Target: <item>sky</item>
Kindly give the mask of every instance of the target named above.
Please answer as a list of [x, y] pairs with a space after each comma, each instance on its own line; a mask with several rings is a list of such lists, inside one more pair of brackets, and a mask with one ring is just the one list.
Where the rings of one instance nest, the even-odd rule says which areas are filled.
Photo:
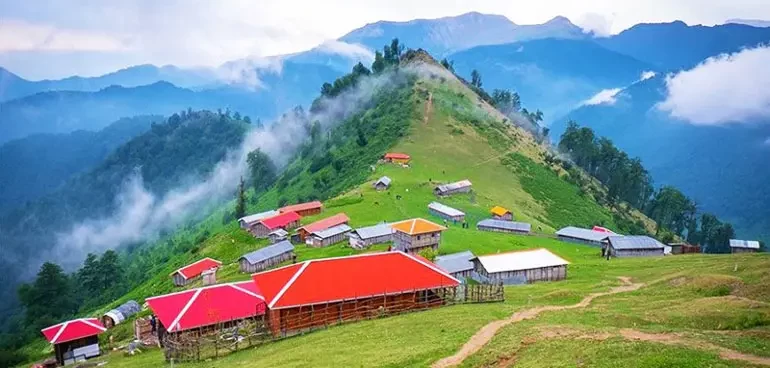
[[335, 39], [358, 27], [381, 20], [403, 21], [419, 18], [434, 18], [457, 15], [471, 11], [504, 15], [517, 24], [542, 23], [558, 15], [566, 16], [578, 25], [601, 34], [615, 34], [637, 23], [682, 20], [689, 24], [718, 25], [731, 18], [770, 19], [770, 3], [764, 0], [580, 0], [542, 0], [525, 2], [513, 0], [391, 0], [387, 1], [349, 0], [302, 1], [294, 0], [43, 0], [0, 0], [0, 65], [27, 79], [60, 78], [73, 75], [96, 76], [133, 65], [143, 64], [214, 67], [231, 60], [291, 53], [306, 50], [327, 40]]

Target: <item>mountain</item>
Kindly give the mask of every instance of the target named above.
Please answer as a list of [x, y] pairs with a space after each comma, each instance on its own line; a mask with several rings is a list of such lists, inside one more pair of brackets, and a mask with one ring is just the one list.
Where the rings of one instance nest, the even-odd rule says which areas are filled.
[[712, 27], [699, 25], [689, 26], [683, 22], [678, 21], [670, 23], [648, 24], [638, 24], [614, 36], [596, 39], [597, 43], [611, 50], [628, 55], [667, 71], [672, 71], [691, 68], [710, 57], [725, 53], [733, 53], [747, 47], [751, 47], [770, 42], [770, 28], [759, 28], [741, 24], [731, 24], [717, 25]]
[[770, 27], [770, 21], [765, 20], [749, 19], [730, 19], [725, 22], [725, 24], [739, 24], [748, 25], [753, 27], [757, 27], [761, 28]]

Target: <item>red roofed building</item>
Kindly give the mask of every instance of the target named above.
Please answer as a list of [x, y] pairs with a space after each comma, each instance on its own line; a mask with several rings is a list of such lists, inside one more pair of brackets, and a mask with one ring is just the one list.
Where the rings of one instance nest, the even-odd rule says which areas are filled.
[[408, 154], [400, 153], [386, 153], [383, 157], [383, 158], [386, 162], [407, 164], [410, 160], [410, 156]]
[[256, 237], [263, 238], [268, 236], [272, 232], [279, 229], [290, 230], [299, 226], [299, 224], [301, 217], [297, 212], [287, 212], [261, 220], [250, 227], [249, 232]]
[[327, 229], [336, 226], [343, 224], [348, 224], [349, 220], [348, 215], [341, 213], [312, 223], [301, 227], [297, 230], [300, 237], [301, 241], [305, 241], [305, 240], [309, 234], [315, 232]]
[[98, 335], [107, 330], [97, 318], [82, 318], [61, 323], [41, 330], [46, 339], [53, 344], [57, 362], [62, 366], [66, 363], [71, 363], [84, 358], [88, 358], [101, 355], [98, 342]]
[[319, 201], [314, 201], [286, 206], [278, 209], [279, 213], [295, 212], [304, 217], [313, 215], [321, 213], [322, 209], [322, 203]]
[[183, 286], [190, 283], [199, 277], [205, 271], [221, 266], [221, 262], [207, 257], [177, 270], [170, 274], [176, 286]]
[[275, 336], [283, 336], [322, 326], [411, 310], [435, 307], [445, 304], [439, 291], [459, 286], [459, 281], [423, 258], [399, 252], [371, 253], [345, 257], [311, 260], [256, 274], [251, 276], [262, 292], [268, 305], [267, 318], [269, 327]]

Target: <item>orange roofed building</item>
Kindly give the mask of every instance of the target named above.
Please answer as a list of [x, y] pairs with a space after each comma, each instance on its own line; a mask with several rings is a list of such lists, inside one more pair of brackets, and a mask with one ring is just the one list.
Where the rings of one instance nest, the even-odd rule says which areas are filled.
[[286, 206], [278, 209], [278, 212], [281, 213], [295, 212], [299, 215], [303, 217], [318, 214], [322, 212], [322, 203], [319, 201], [314, 201]]
[[440, 243], [441, 236], [441, 232], [447, 229], [445, 227], [421, 218], [416, 218], [395, 223], [390, 226], [395, 230], [393, 238], [394, 244], [394, 249], [412, 254], [417, 253], [425, 249], [430, 248], [437, 251]]
[[410, 155], [402, 153], [386, 153], [383, 157], [383, 159], [387, 162], [405, 164], [409, 163], [410, 159]]
[[332, 227], [344, 224], [348, 224], [349, 220], [348, 215], [341, 213], [312, 223], [301, 227], [296, 230], [300, 238], [300, 240], [304, 242], [311, 233], [331, 228]]

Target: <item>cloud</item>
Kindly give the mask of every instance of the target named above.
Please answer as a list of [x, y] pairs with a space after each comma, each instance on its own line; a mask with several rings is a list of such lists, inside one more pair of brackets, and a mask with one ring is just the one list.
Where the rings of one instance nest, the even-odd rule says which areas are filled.
[[362, 45], [354, 43], [350, 43], [334, 40], [327, 40], [316, 48], [320, 51], [345, 56], [352, 59], [357, 59], [363, 62], [369, 63], [374, 60], [374, 53]]
[[657, 74], [657, 73], [653, 71], [643, 71], [641, 75], [639, 81], [644, 81], [652, 78], [658, 75]]
[[770, 91], [767, 87], [770, 83], [770, 47], [759, 47], [741, 51], [737, 53], [710, 58], [694, 68], [690, 70], [671, 75], [666, 78], [666, 99], [656, 107], [672, 116], [696, 125], [715, 125], [751, 122], [762, 119], [770, 119]]
[[120, 51], [129, 51], [130, 47], [123, 40], [99, 33], [73, 29], [59, 28], [49, 25], [35, 24], [17, 20], [3, 20], [0, 24], [0, 52], [41, 51], [107, 51], [111, 52]]
[[283, 59], [280, 55], [271, 57], [250, 57], [228, 62], [215, 69], [215, 74], [218, 79], [223, 82], [233, 84], [238, 84], [253, 89], [260, 89], [265, 87], [259, 76], [264, 73], [278, 74], [282, 73]]
[[605, 104], [609, 105], [613, 105], [616, 101], [616, 95], [623, 89], [619, 88], [615, 88], [611, 89], [605, 89], [601, 91], [589, 99], [583, 102], [582, 105], [588, 106]]
[[598, 37], [606, 37], [612, 34], [613, 19], [598, 13], [587, 13], [579, 17], [575, 24], [582, 28], [585, 33], [591, 33]]

